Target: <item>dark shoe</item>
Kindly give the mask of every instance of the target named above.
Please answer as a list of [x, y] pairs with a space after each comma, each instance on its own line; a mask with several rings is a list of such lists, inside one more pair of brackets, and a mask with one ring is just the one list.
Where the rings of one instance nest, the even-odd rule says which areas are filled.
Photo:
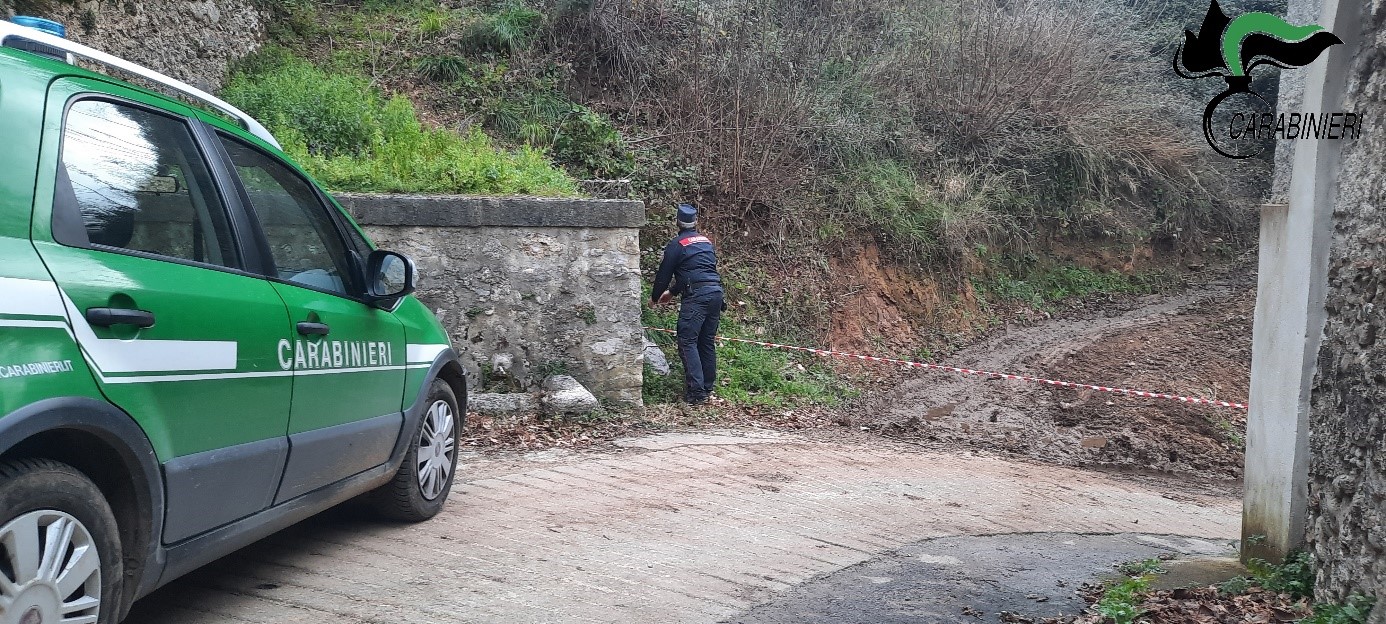
[[708, 400], [708, 396], [688, 396], [690, 397], [685, 397], [684, 402], [689, 405], [699, 405], [706, 404]]

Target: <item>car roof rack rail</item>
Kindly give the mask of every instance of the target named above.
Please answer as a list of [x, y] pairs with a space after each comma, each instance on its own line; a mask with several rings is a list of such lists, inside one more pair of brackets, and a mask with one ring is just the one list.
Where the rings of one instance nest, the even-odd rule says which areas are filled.
[[248, 114], [218, 98], [183, 82], [137, 64], [66, 39], [39, 30], [0, 19], [0, 46], [11, 37], [35, 42], [92, 62], [122, 70], [173, 90], [192, 99], [202, 102], [236, 119], [247, 131], [277, 148], [282, 148], [269, 130]]

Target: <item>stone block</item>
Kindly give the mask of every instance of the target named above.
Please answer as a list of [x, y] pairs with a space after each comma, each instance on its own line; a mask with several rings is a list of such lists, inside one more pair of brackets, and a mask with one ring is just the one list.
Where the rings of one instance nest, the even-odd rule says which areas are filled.
[[671, 371], [669, 363], [662, 349], [659, 348], [657, 344], [648, 338], [644, 338], [644, 347], [643, 352], [645, 363], [656, 373], [663, 376], [669, 375]]
[[542, 405], [546, 413], [558, 415], [565, 414], [583, 414], [591, 412], [599, 407], [599, 400], [573, 377], [566, 375], [555, 375], [546, 379], [543, 384]]

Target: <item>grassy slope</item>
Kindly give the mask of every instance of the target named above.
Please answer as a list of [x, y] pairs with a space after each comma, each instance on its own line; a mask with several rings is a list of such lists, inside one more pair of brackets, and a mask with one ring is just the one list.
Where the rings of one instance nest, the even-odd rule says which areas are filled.
[[[425, 127], [454, 128], [458, 148], [496, 146], [532, 174], [501, 175], [503, 192], [571, 193], [571, 178], [630, 178], [636, 194], [652, 206], [642, 263], [651, 266], [668, 234], [669, 202], [693, 197], [703, 204], [735, 303], [726, 331], [820, 343], [830, 335], [902, 354], [939, 346], [923, 329], [937, 324], [948, 337], [984, 329], [1013, 306], [1052, 312], [1067, 300], [1097, 294], [1155, 291], [1176, 281], [1157, 257], [1237, 246], [1245, 224], [1243, 190], [1228, 187], [1228, 168], [1203, 156], [1194, 134], [1178, 125], [1199, 109], [1196, 96], [1164, 74], [1180, 28], [1198, 21], [1185, 2], [1106, 3], [1070, 9], [1066, 3], [1008, 2], [1009, 11], [972, 10], [972, 3], [840, 0], [830, 14], [791, 0], [737, 0], [712, 13], [686, 2], [500, 0], [483, 3], [383, 0], [347, 1], [278, 0], [273, 40], [323, 73], [321, 80], [296, 79], [297, 61], [262, 55], [244, 67], [261, 82], [347, 82], [410, 98], [424, 127], [398, 97], [374, 96], [379, 128], [331, 146], [296, 142], [297, 152], [338, 189], [436, 190], [434, 180], [467, 191], [499, 170], [466, 163], [438, 171]], [[728, 350], [729, 393], [742, 402], [776, 404], [841, 395], [837, 382], [807, 361]], [[886, 336], [840, 336], [864, 331], [841, 317], [875, 288], [866, 305], [882, 303], [906, 319]], [[563, 180], [542, 173], [545, 157], [569, 173]], [[650, 399], [671, 397], [675, 388], [655, 383]], [[409, 140], [386, 140], [402, 126]], [[860, 267], [863, 252], [881, 265]], [[651, 324], [670, 320], [651, 312]]]

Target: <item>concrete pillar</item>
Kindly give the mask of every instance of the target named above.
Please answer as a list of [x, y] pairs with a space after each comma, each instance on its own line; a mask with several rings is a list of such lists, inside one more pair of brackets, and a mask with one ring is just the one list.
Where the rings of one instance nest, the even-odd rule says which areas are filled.
[[[1256, 558], [1277, 561], [1304, 543], [1307, 490], [1309, 401], [1326, 314], [1324, 307], [1329, 251], [1341, 140], [1299, 140], [1294, 149], [1288, 204], [1271, 204], [1262, 208], [1258, 288], [1253, 334], [1250, 409], [1246, 442], [1242, 559]], [[1307, 71], [1302, 112], [1339, 112], [1345, 92], [1348, 65], [1356, 48], [1358, 25], [1347, 22], [1355, 11], [1341, 10], [1339, 0], [1325, 0], [1319, 24], [1339, 36], [1347, 44], [1333, 47], [1308, 68], [1288, 71]]]

